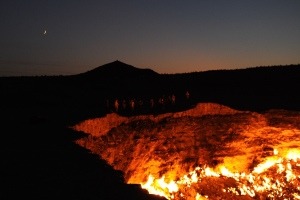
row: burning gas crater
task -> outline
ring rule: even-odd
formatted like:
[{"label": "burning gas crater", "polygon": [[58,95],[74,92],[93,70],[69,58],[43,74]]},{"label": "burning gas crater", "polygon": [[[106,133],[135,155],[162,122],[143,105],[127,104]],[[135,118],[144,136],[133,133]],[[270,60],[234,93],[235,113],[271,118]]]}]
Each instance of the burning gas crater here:
[{"label": "burning gas crater", "polygon": [[221,105],[209,103],[200,103],[195,108],[183,112],[162,114],[157,116],[145,116],[123,117],[113,113],[101,118],[85,120],[71,128],[87,133],[87,137],[80,139],[76,143],[90,150],[104,159],[117,170],[122,170],[127,183],[138,183],[150,193],[159,195],[169,199],[300,199],[300,112],[273,110],[263,113],[256,113],[244,111],[238,111]]}]

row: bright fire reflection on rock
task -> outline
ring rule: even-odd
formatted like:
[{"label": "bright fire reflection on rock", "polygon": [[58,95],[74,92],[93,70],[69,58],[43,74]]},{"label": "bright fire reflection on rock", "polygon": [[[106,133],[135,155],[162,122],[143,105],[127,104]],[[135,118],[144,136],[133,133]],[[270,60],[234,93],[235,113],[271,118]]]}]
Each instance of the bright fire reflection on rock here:
[{"label": "bright fire reflection on rock", "polygon": [[200,103],[194,109],[176,113],[170,113],[154,116],[150,115],[126,117],[111,113],[102,118],[90,119],[82,122],[73,127],[75,130],[87,133],[87,137],[79,139],[76,143],[90,150],[105,160],[116,169],[124,172],[125,181],[130,184],[139,184],[150,193],[159,195],[169,199],[179,200],[202,199],[236,199],[240,200],[257,199],[300,199],[300,113],[295,111],[273,110],[263,113],[259,113],[244,111],[238,111],[221,105],[209,103]]}]

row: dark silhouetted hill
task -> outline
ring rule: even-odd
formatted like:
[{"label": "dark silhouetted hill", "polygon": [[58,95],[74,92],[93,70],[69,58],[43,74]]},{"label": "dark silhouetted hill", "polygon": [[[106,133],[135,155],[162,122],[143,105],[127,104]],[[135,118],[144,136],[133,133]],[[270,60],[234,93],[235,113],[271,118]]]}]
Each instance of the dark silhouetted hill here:
[{"label": "dark silhouetted hill", "polygon": [[159,74],[150,69],[143,69],[132,66],[117,60],[113,62],[109,63],[103,65],[81,74],[79,75],[81,76],[89,78],[106,79],[112,80],[125,79],[139,79],[141,80],[145,78],[150,78],[157,77]]}]

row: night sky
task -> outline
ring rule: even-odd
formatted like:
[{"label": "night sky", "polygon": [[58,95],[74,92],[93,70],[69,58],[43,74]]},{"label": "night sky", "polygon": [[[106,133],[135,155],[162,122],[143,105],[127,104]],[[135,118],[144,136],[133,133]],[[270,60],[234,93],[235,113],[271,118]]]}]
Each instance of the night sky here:
[{"label": "night sky", "polygon": [[300,64],[300,0],[294,0],[194,0],[189,1],[165,0],[122,0],[118,1],[84,0],[0,0],[0,76],[55,75],[64,75],[75,74],[88,71],[104,64],[118,60],[139,68],[149,68],[159,73],[178,73],[213,70],[218,69],[234,69],[260,66]]}]

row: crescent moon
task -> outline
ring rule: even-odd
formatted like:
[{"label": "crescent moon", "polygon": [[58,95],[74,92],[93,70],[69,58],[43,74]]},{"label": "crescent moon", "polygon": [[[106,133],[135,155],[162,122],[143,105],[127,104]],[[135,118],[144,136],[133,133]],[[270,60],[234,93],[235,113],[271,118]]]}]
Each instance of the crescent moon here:
[{"label": "crescent moon", "polygon": [[44,33],[42,34],[46,35],[47,34],[47,30],[44,30]]}]

